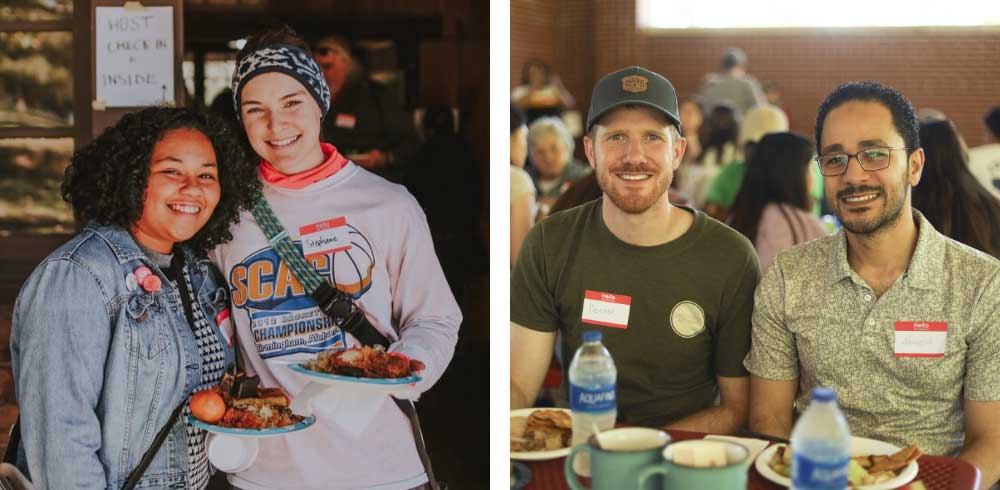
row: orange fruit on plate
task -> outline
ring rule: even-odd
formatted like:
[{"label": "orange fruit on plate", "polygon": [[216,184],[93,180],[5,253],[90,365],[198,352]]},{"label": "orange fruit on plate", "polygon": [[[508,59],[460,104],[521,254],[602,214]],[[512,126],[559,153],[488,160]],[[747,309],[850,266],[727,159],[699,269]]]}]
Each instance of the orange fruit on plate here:
[{"label": "orange fruit on plate", "polygon": [[224,415],[226,411],[225,403],[221,395],[216,390],[208,389],[196,393],[191,397],[190,404],[191,413],[198,419],[207,423],[214,423],[220,420]]}]

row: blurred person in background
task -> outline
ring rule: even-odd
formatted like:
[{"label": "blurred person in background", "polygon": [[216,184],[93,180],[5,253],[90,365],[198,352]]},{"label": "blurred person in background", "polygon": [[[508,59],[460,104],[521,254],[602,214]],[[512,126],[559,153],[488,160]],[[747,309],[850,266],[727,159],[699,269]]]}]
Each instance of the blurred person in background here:
[{"label": "blurred person in background", "polygon": [[480,242],[477,232],[482,210],[481,201],[483,182],[480,169],[467,142],[457,133],[452,108],[445,105],[431,105],[425,109],[421,124],[424,141],[404,176],[404,184],[423,209],[430,227],[436,253],[454,295],[461,305],[463,296],[463,288],[467,281],[484,270],[485,264],[482,259],[486,254],[485,246]]},{"label": "blurred person in background", "polygon": [[[741,158],[727,163],[719,172],[708,191],[705,208],[707,214],[721,220],[728,215],[741,185],[745,171],[744,163],[749,157],[757,141],[767,134],[788,131],[789,127],[788,120],[784,112],[778,108],[768,104],[753,108],[746,116],[741,127],[740,142],[742,149]],[[811,191],[814,202],[813,212],[818,216],[823,193],[822,180],[818,167],[810,169],[813,176]]]},{"label": "blurred person in background", "polygon": [[529,126],[527,138],[529,152],[533,165],[528,171],[538,192],[538,208],[537,221],[548,215],[552,205],[569,187],[573,182],[591,172],[591,168],[586,164],[574,158],[573,153],[575,148],[574,141],[568,129],[560,119],[552,117],[546,117],[537,120]]},{"label": "blurred person in background", "polygon": [[1000,105],[991,109],[985,117],[984,121],[989,132],[987,139],[990,143],[969,149],[969,169],[982,185],[992,193],[996,198],[1000,200]]},{"label": "blurred person in background", "polygon": [[693,96],[683,97],[679,99],[679,109],[684,131],[684,136],[688,142],[682,164],[697,162],[701,155],[702,149],[700,133],[704,117],[704,112],[701,100],[698,95]]},{"label": "blurred person in background", "polygon": [[738,116],[742,116],[754,106],[766,103],[767,99],[758,81],[747,73],[748,59],[745,53],[739,48],[729,48],[724,54],[721,61],[722,73],[715,73],[707,75],[701,91],[704,101],[705,109],[710,112],[716,107],[725,103],[729,104],[735,109]]},{"label": "blurred person in background", "polygon": [[532,225],[535,212],[537,191],[531,178],[523,168],[527,155],[527,130],[523,114],[512,104],[510,110],[510,256],[510,263],[512,267],[515,262],[522,243]]},{"label": "blurred person in background", "polygon": [[563,110],[574,106],[575,102],[574,98],[562,84],[558,75],[553,73],[551,66],[537,59],[531,59],[523,65],[521,84],[512,90],[511,99],[516,108],[524,113],[526,120],[526,124],[530,126],[535,120],[544,117],[560,117]]},{"label": "blurred person in background", "polygon": [[740,127],[738,117],[734,108],[728,105],[717,105],[710,113],[701,130],[702,152],[698,160],[682,165],[678,172],[677,189],[690,199],[692,206],[699,209],[703,208],[710,185],[722,166],[726,163],[738,157],[738,138]]},{"label": "blurred person in background", "polygon": [[761,270],[765,271],[778,253],[797,244],[825,235],[825,230],[820,220],[810,213],[813,204],[809,189],[812,179],[810,168],[813,162],[814,152],[811,141],[798,133],[783,132],[766,135],[758,142],[745,165],[745,174],[729,218],[729,225],[752,241],[760,259]]},{"label": "blurred person in background", "polygon": [[921,145],[925,153],[924,175],[919,185],[913,190],[913,206],[922,212],[929,222],[944,235],[1000,259],[1000,201],[978,182],[967,167],[966,146],[950,120],[921,123],[919,132]]},{"label": "blurred person in background", "polygon": [[394,182],[401,182],[405,167],[419,148],[420,142],[415,132],[410,114],[406,112],[395,94],[386,85],[370,79],[347,39],[337,35],[329,35],[317,40],[313,50],[314,58],[322,70],[332,95],[331,105],[324,119],[321,139],[334,145],[345,156],[362,167]]}]

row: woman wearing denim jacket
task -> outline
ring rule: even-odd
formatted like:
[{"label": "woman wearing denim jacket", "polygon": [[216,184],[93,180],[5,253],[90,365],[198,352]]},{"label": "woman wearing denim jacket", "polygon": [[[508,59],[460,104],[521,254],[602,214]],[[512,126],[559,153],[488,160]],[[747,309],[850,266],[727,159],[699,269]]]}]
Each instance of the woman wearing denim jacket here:
[{"label": "woman wearing denim jacket", "polygon": [[[259,192],[255,170],[223,120],[184,109],[152,108],[127,115],[73,157],[63,185],[63,197],[72,205],[77,222],[87,224],[83,231],[47,257],[30,276],[15,304],[11,341],[12,365],[19,405],[22,440],[18,453],[18,467],[32,479],[36,488],[120,489],[177,406],[185,404],[193,392],[213,386],[233,359],[227,332],[228,292],[205,257],[205,251],[232,238],[227,228]],[[188,425],[186,407],[135,488],[205,488],[212,471],[205,456],[205,432]],[[187,315],[181,296],[187,290],[191,311]]]}]

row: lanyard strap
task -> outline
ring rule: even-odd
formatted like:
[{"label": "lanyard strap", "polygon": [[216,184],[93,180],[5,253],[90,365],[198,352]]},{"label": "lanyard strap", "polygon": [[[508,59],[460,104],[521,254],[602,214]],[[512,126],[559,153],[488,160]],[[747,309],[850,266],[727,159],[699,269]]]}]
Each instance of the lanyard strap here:
[{"label": "lanyard strap", "polygon": [[379,345],[388,348],[390,341],[372,325],[350,297],[328,283],[307,261],[279,221],[265,199],[260,196],[252,210],[252,214],[271,245],[324,313],[328,315],[341,330],[351,334],[364,345]]}]

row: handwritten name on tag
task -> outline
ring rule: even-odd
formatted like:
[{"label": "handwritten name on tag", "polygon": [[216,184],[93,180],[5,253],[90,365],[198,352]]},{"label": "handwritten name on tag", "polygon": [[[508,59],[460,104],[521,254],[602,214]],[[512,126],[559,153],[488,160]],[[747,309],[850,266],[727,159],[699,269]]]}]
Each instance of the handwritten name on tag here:
[{"label": "handwritten name on tag", "polygon": [[627,329],[631,300],[630,296],[586,290],[585,294],[581,321],[585,323],[623,329]]},{"label": "handwritten name on tag", "polygon": [[947,322],[908,322],[896,321],[895,326],[895,357],[944,357],[947,337]]},{"label": "handwritten name on tag", "polygon": [[339,217],[300,227],[300,235],[302,240],[303,254],[307,257],[315,255],[325,255],[347,250],[351,248],[350,238],[349,234],[350,230],[346,223],[346,218]]}]

